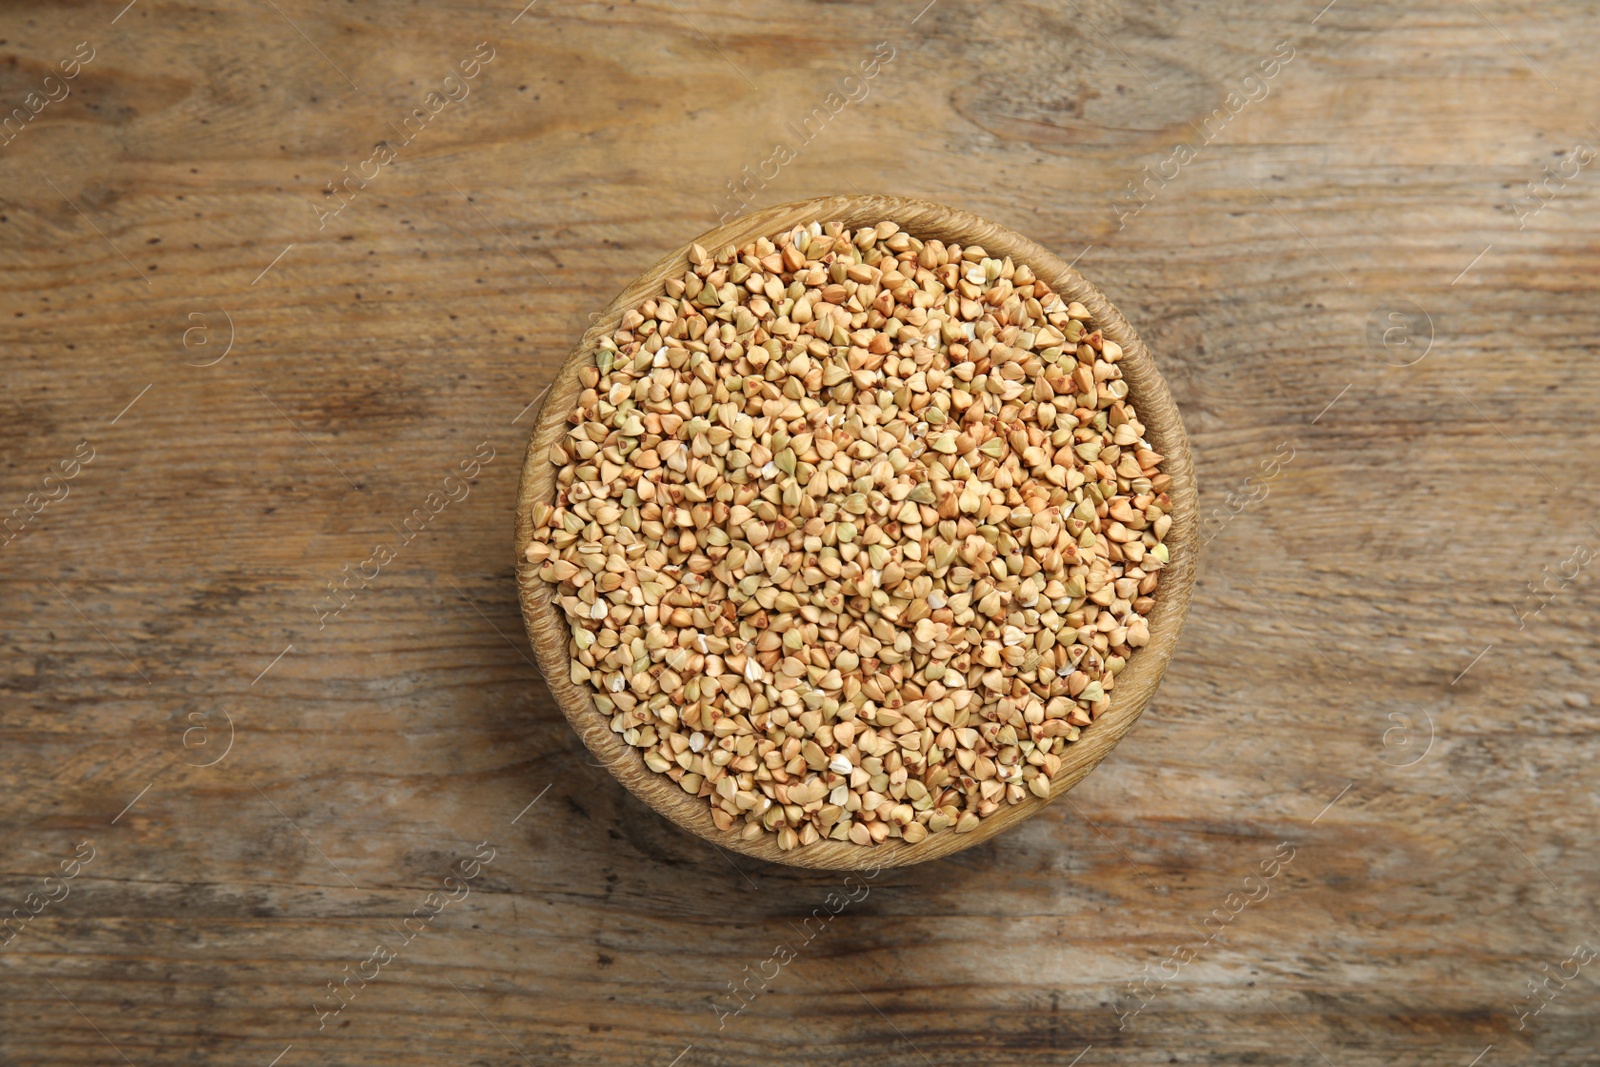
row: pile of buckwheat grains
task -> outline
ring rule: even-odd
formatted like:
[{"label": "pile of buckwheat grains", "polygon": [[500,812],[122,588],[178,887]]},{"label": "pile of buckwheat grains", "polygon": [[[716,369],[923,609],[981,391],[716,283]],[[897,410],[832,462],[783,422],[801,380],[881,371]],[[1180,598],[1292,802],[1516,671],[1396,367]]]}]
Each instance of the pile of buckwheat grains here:
[{"label": "pile of buckwheat grains", "polygon": [[1148,615],[1167,554],[1169,482],[1127,397],[1119,345],[1103,338],[1085,307],[1055,294],[1024,264],[990,258],[982,248],[919,240],[886,222],[852,232],[818,223],[714,254],[696,245],[662,294],[627,311],[584,368],[570,430],[548,456],[558,469],[556,500],[535,505],[527,556],[570,622],[571,681],[592,686],[595,704],[650,768],[708,803],[715,825],[791,849],[827,838],[866,845],[971,830],[1003,806],[1048,794],[1066,748],[1105,708],[1127,658],[1149,641]]}]

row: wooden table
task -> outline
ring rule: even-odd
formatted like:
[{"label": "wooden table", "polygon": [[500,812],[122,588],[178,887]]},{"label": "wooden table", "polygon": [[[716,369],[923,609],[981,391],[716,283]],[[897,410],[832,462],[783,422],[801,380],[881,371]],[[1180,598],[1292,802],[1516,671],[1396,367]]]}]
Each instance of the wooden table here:
[{"label": "wooden table", "polygon": [[[1000,4],[694,2],[346,4],[100,0],[9,8],[0,19],[0,102],[16,111],[0,145],[3,390],[0,901],[13,918],[0,951],[0,1061],[9,1064],[1059,1064],[1585,1064],[1600,1058],[1596,748],[1593,445],[1599,397],[1593,13],[1576,4]],[[1184,641],[1144,722],[1080,789],[1023,828],[945,862],[883,872],[847,901],[841,878],[722,856],[646,811],[585,756],[530,662],[511,580],[511,507],[531,403],[592,312],[657,257],[738,207],[730,182],[754,205],[859,189],[922,196],[991,216],[1062,252],[1113,298],[1162,359],[1195,444],[1210,540]],[[477,457],[469,492],[447,495],[446,474]]]}]

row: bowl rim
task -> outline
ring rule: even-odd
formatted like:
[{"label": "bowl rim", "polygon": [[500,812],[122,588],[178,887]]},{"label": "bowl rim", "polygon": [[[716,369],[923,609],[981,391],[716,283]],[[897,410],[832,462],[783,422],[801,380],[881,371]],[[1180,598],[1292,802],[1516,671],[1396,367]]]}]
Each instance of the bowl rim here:
[{"label": "bowl rim", "polygon": [[[716,845],[762,860],[811,869],[872,870],[929,861],[969,848],[1029,818],[1078,784],[1115,749],[1152,698],[1175,648],[1189,606],[1198,551],[1196,486],[1188,442],[1176,405],[1151,353],[1121,313],[1076,269],[1030,239],[976,215],[925,200],[883,195],[813,197],[752,212],[700,234],[643,272],[604,308],[565,359],[539,402],[520,479],[515,516],[516,574],[524,623],[540,669],[559,707],[585,744],[623,786],[672,823]],[[1172,524],[1165,539],[1170,555],[1149,614],[1150,642],[1127,661],[1106,709],[1068,746],[1048,799],[1032,796],[987,816],[970,832],[941,831],[913,845],[894,838],[874,847],[828,840],[780,851],[773,833],[751,840],[716,827],[705,799],[685,793],[675,781],[646,767],[639,751],[622,740],[592,701],[588,684],[571,683],[567,624],[550,588],[523,555],[532,538],[531,507],[553,497],[556,467],[548,460],[550,447],[564,435],[581,386],[578,375],[604,335],[616,329],[625,310],[661,293],[665,278],[681,272],[693,245],[716,251],[785,232],[803,222],[839,222],[851,229],[889,219],[917,238],[981,246],[989,256],[1025,263],[1065,300],[1083,302],[1107,338],[1123,346],[1122,371],[1150,444],[1163,456],[1163,472],[1171,475]]]}]

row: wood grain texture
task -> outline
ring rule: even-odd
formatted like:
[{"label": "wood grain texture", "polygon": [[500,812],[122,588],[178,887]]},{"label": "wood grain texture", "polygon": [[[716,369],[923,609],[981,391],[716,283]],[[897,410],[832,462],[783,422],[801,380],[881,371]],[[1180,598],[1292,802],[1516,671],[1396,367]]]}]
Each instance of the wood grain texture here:
[{"label": "wood grain texture", "polygon": [[[1198,543],[1194,471],[1181,416],[1153,357],[1123,315],[1081,274],[1027,238],[966,212],[911,198],[858,195],[816,199],[755,211],[690,240],[643,273],[614,298],[573,348],[536,408],[517,497],[515,551],[519,597],[528,636],[554,699],[590,751],[630,791],[665,817],[716,845],[760,860],[816,869],[860,871],[925,863],[979,843],[1032,816],[1079,784],[1116,746],[1148,704],[1177,645],[1193,587]],[[1146,646],[1130,656],[1108,706],[1066,751],[1047,799],[1031,796],[986,818],[972,832],[935,834],[914,845],[900,840],[880,848],[827,839],[785,853],[768,834],[751,842],[736,831],[718,830],[702,797],[689,797],[676,782],[647,768],[638,749],[624,742],[595,705],[590,687],[570,681],[570,627],[549,585],[523,555],[533,538],[533,507],[557,500],[556,469],[548,457],[566,435],[582,387],[579,372],[593,366],[599,340],[617,330],[623,314],[649,299],[664,296],[666,279],[680,275],[694,245],[718,251],[815,223],[841,223],[850,231],[887,220],[919,239],[983,248],[992,257],[1030,266],[1055,294],[1088,307],[1094,326],[1126,350],[1120,364],[1133,405],[1170,481],[1172,525],[1165,540],[1172,564],[1162,570]]]},{"label": "wood grain texture", "polygon": [[[1600,136],[1590,4],[1247,3],[675,0],[315,4],[305,0],[78,0],[0,6],[0,120],[88,40],[96,56],[0,150],[0,522],[24,508],[0,540],[0,917],[22,907],[87,839],[95,857],[0,949],[0,1064],[329,1064],[1016,1064],[1581,1065],[1600,1059],[1600,960],[1572,972],[1575,945],[1597,946],[1596,603],[1591,567],[1565,563],[1600,541],[1592,495],[1600,405],[1596,167],[1565,162]],[[1081,786],[1007,833],[939,862],[883,871],[837,913],[844,877],[726,855],[659,818],[596,765],[548,694],[521,631],[508,543],[532,403],[610,295],[741,201],[755,210],[806,197],[881,192],[951,204],[1027,235],[1094,280],[1157,355],[1192,442],[1205,544],[1183,639],[1140,723]],[[485,840],[495,858],[321,1030],[318,1005]],[[496,55],[334,218],[326,184],[357,170],[484,40]],[[483,449],[469,496],[429,511],[447,473]],[[95,451],[62,496],[57,474],[84,440]],[[859,67],[884,40],[896,54],[868,80]],[[367,562],[380,542],[399,549],[376,577]],[[781,139],[795,159],[764,167]]]}]

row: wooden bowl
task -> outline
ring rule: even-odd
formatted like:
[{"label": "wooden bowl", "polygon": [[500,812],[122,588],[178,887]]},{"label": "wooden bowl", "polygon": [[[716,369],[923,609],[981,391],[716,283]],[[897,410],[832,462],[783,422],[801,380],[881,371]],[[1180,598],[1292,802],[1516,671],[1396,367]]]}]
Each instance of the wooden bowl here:
[{"label": "wooden bowl", "polygon": [[[977,216],[921,200],[883,196],[836,196],[788,204],[755,212],[705,233],[692,242],[712,251],[776,235],[802,223],[838,221],[851,229],[889,219],[916,238],[981,245],[990,256],[1025,263],[1064,299],[1083,302],[1106,337],[1123,346],[1122,371],[1148,440],[1165,458],[1162,469],[1171,476],[1172,523],[1165,540],[1172,558],[1162,574],[1149,620],[1150,642],[1132,655],[1117,680],[1109,705],[1064,753],[1059,774],[1052,781],[1051,800],[1072,788],[1112,751],[1152,698],[1178,639],[1190,599],[1198,543],[1196,489],[1187,439],[1176,407],[1149,351],[1117,309],[1074,269],[1032,241]],[[569,627],[548,586],[522,555],[531,541],[533,505],[554,500],[556,467],[547,459],[552,445],[564,436],[580,390],[579,367],[591,364],[599,338],[616,330],[624,311],[664,292],[663,280],[684,270],[689,242],[640,276],[610,303],[569,355],[539,407],[522,475],[516,510],[517,579],[524,619],[538,662],[561,709],[585,743],[629,790],[675,824],[717,845],[764,860],[804,867],[841,870],[908,865],[941,857],[979,843],[1035,814],[1050,801],[1031,796],[983,819],[971,833],[946,829],[912,845],[896,839],[875,847],[828,839],[782,852],[773,833],[751,841],[715,827],[706,799],[690,796],[665,775],[651,771],[594,706],[588,685],[570,682]]]}]

